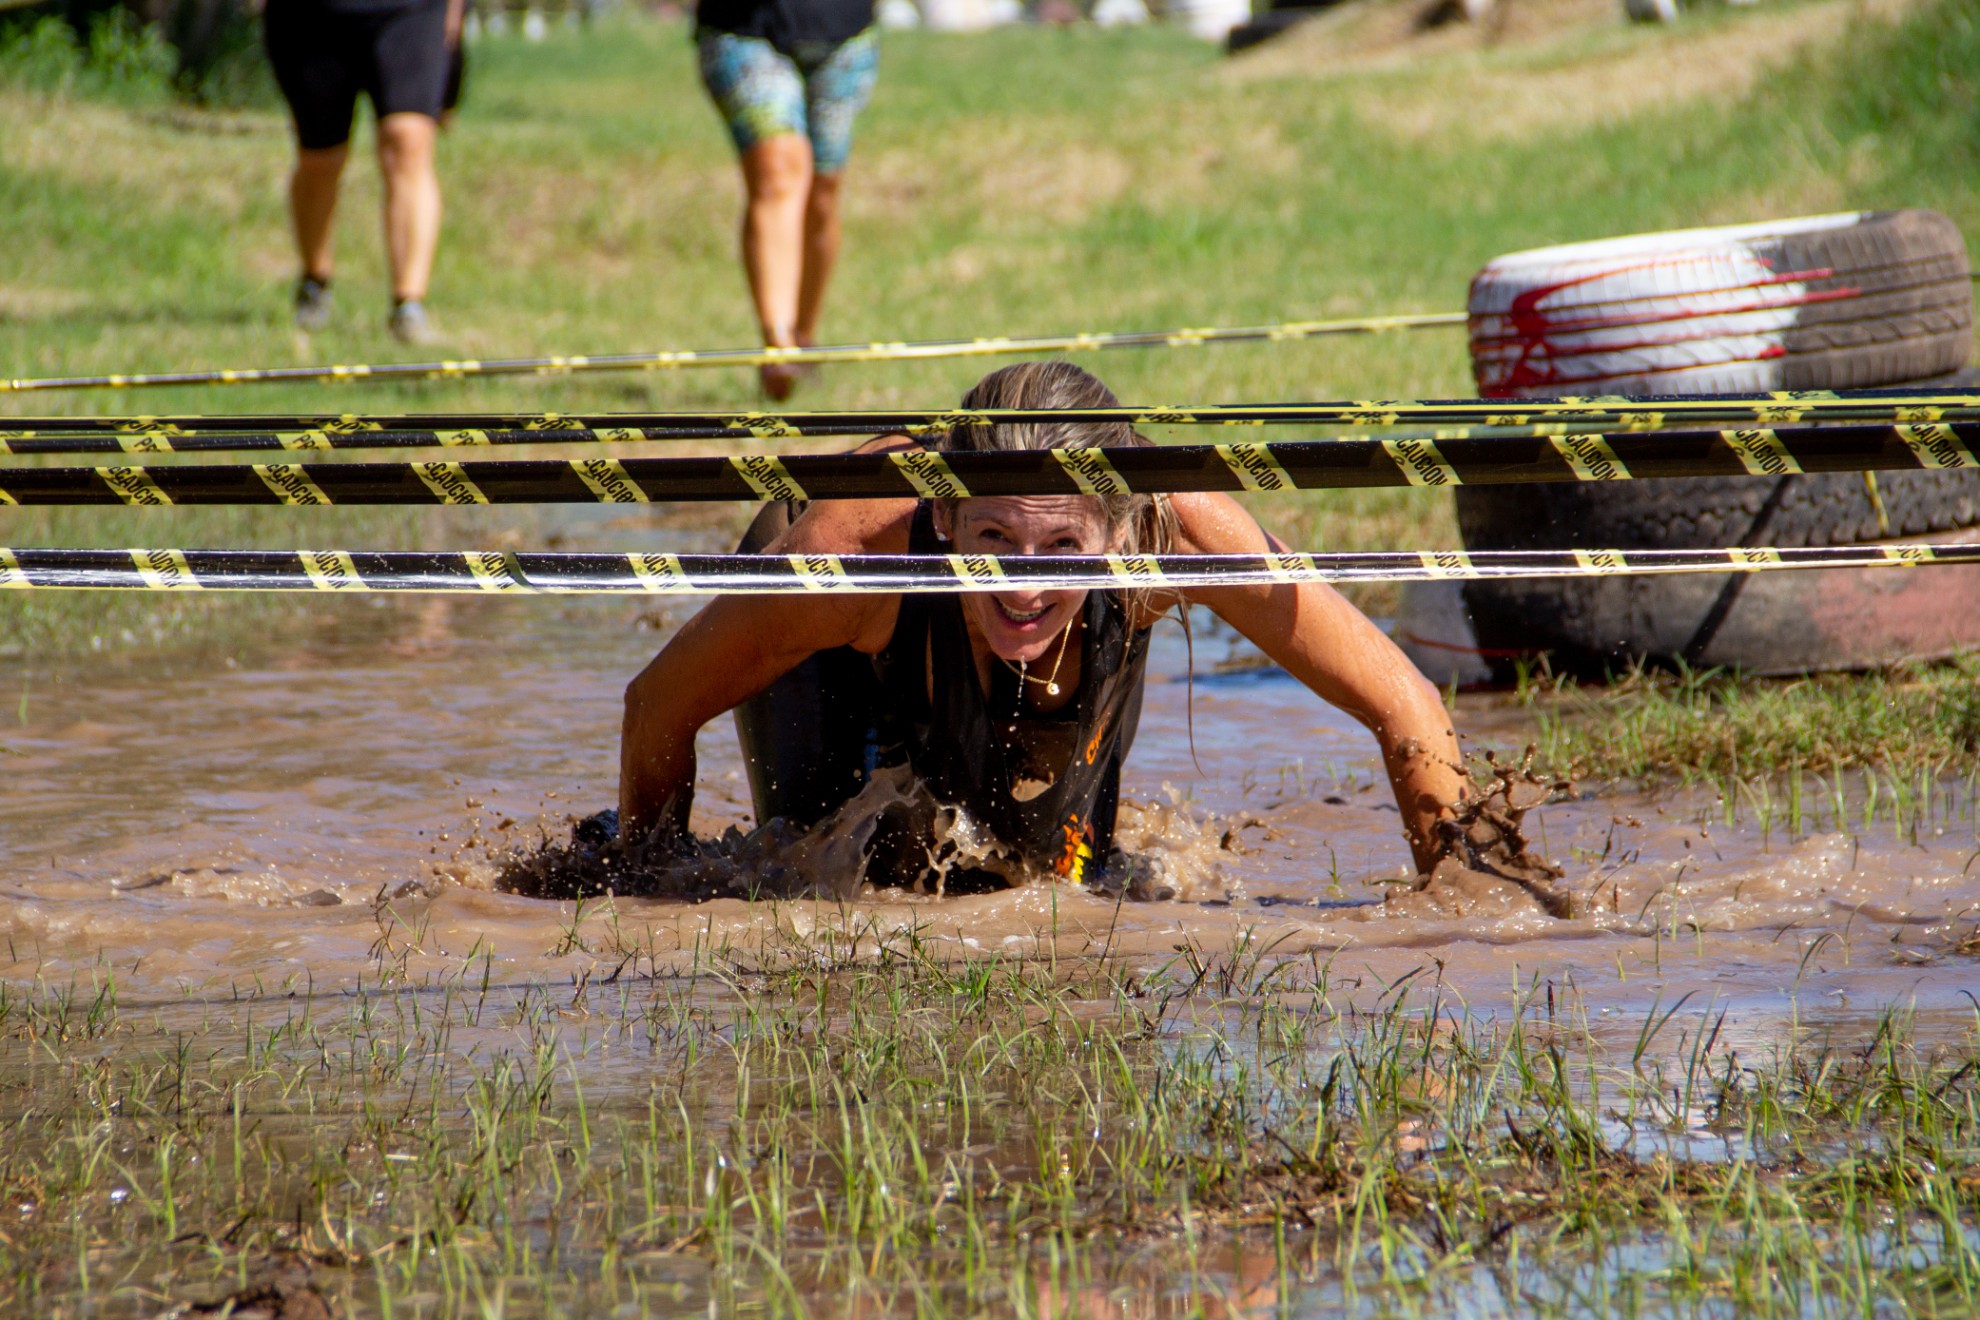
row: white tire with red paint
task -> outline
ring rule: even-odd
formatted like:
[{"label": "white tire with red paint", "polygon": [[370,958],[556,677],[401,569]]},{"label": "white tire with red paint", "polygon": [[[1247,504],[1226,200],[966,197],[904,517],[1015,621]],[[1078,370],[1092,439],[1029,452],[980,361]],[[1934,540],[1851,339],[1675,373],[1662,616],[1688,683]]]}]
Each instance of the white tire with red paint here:
[{"label": "white tire with red paint", "polygon": [[1952,372],[1964,365],[1971,341],[1972,297],[1964,239],[1949,220],[1933,211],[1853,212],[1770,223],[1650,234],[1522,252],[1495,259],[1473,280],[1468,306],[1472,370],[1483,397],[1596,394],[1673,395],[1803,389],[1869,388]]},{"label": "white tire with red paint", "polygon": [[[1889,387],[1949,375],[1966,362],[1971,342],[1972,296],[1965,245],[1951,221],[1930,211],[1841,214],[1757,225],[1646,235],[1514,254],[1489,263],[1472,285],[1470,327],[1474,375],[1484,396],[1608,395],[1645,396]],[[1473,653],[1505,679],[1521,659],[1548,655],[1556,669],[1594,676],[1645,660],[1768,672],[1864,667],[1980,646],[1980,570],[1934,569],[1931,576],[1849,571],[1743,576],[1559,578],[1465,584]],[[1964,470],[1459,487],[1455,493],[1458,527],[1468,550],[1681,548],[1834,545],[1980,536],[1980,474]]]}]

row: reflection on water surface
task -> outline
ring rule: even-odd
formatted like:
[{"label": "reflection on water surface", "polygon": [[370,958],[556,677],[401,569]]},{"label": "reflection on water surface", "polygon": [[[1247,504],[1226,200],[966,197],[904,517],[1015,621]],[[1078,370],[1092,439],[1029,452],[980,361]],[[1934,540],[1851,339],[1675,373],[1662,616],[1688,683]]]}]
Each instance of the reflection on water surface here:
[{"label": "reflection on water surface", "polygon": [[[1444,916],[1378,900],[1407,860],[1370,738],[1281,674],[1215,671],[1229,639],[1200,636],[1194,685],[1178,630],[1161,630],[1140,742],[1129,764],[1124,842],[1195,877],[1178,902],[1125,903],[1053,886],[939,900],[883,892],[845,902],[678,904],[638,898],[574,908],[488,891],[491,855],[553,833],[614,798],[620,691],[662,636],[618,602],[513,603],[435,599],[410,605],[339,602],[312,633],[203,662],[80,661],[58,677],[12,662],[0,672],[0,693],[25,693],[20,719],[4,732],[7,792],[0,800],[0,908],[16,978],[104,961],[138,985],[355,984],[372,960],[382,898],[428,933],[406,971],[440,971],[472,948],[493,952],[499,978],[567,977],[605,945],[588,933],[607,925],[644,971],[663,971],[701,945],[736,948],[909,928],[943,955],[1077,956],[1096,951],[1165,960],[1181,942],[1215,953],[1247,937],[1286,957],[1319,953],[1388,981],[1434,957],[1448,983],[1489,999],[1521,979],[1570,976],[1599,1003],[1629,1010],[1670,991],[1695,990],[1764,1014],[1782,1011],[1791,990],[1805,1003],[1954,1005],[1967,963],[1946,951],[1980,906],[1973,814],[1960,785],[1944,788],[1916,829],[1811,811],[1798,838],[1747,808],[1735,824],[1709,792],[1591,798],[1538,812],[1538,841],[1564,865],[1588,915],[1560,923],[1521,907]],[[703,733],[697,830],[752,823],[732,730],[723,720]],[[1475,744],[1516,750],[1521,732],[1508,710],[1482,700],[1459,713]]]}]

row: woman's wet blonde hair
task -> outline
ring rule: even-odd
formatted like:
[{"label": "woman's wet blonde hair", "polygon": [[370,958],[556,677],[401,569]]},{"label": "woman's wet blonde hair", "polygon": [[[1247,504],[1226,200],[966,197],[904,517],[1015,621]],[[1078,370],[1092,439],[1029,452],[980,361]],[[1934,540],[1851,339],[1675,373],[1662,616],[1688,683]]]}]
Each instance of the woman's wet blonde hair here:
[{"label": "woman's wet blonde hair", "polygon": [[[1038,361],[1013,364],[986,375],[961,400],[960,409],[1086,409],[1119,407],[1119,400],[1099,379],[1076,365],[1059,361]],[[1153,443],[1124,422],[1045,422],[1031,423],[964,424],[953,427],[936,447],[944,451],[1000,451],[1098,447],[1148,447]],[[1120,535],[1122,554],[1171,554],[1178,538],[1175,514],[1165,498],[1143,494],[1092,495],[1103,512],[1110,540]],[[941,500],[952,519],[958,500]]]}]

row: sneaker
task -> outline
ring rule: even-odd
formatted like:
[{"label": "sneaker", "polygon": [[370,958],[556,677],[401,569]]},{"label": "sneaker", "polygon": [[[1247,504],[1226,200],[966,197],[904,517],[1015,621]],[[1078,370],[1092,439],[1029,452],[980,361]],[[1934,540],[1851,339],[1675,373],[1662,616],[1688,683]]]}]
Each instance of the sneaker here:
[{"label": "sneaker", "polygon": [[391,332],[400,342],[411,345],[431,345],[440,341],[441,336],[429,318],[422,301],[417,299],[406,299],[395,304],[388,323]]},{"label": "sneaker", "polygon": [[616,809],[607,808],[577,822],[573,829],[573,845],[594,852],[604,848],[617,841],[619,834],[619,817]]},{"label": "sneaker", "polygon": [[325,327],[330,319],[333,295],[328,281],[305,275],[299,278],[294,297],[294,320],[297,327],[306,332],[315,332]]}]

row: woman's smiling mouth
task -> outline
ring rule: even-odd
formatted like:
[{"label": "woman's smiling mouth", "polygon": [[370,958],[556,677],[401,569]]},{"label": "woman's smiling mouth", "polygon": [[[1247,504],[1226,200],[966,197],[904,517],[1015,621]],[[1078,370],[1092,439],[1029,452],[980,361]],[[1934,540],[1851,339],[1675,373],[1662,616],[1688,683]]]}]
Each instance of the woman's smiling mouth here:
[{"label": "woman's smiling mouth", "polygon": [[1015,610],[993,597],[993,602],[1004,619],[1016,626],[1025,626],[1036,622],[1049,611],[1050,606],[1042,604],[1033,610],[1025,611]]}]

